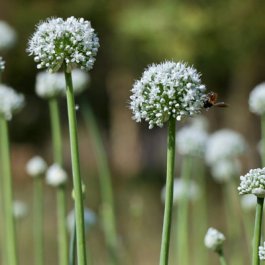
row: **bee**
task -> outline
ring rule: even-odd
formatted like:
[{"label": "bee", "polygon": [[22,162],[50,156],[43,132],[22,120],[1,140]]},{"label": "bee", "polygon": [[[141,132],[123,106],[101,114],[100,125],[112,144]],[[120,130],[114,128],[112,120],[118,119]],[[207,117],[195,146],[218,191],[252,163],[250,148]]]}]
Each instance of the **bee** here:
[{"label": "bee", "polygon": [[207,109],[208,109],[214,106],[215,107],[228,107],[228,105],[226,103],[222,102],[216,102],[218,97],[218,94],[214,92],[210,92],[206,95],[203,107]]}]

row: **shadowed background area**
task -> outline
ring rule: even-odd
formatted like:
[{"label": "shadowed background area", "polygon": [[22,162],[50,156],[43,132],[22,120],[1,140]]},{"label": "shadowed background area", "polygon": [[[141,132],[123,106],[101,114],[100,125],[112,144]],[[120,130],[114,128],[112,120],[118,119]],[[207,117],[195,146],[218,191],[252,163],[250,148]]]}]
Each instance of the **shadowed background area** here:
[{"label": "shadowed background area", "polygon": [[[89,89],[76,99],[78,105],[85,101],[91,105],[100,128],[111,168],[121,251],[124,265],[149,265],[158,263],[162,227],[163,205],[160,198],[160,193],[165,181],[166,129],[156,129],[149,130],[147,124],[137,124],[131,118],[129,107],[130,90],[135,80],[139,78],[148,64],[161,62],[165,60],[186,61],[202,72],[202,79],[209,91],[217,91],[220,100],[229,103],[228,109],[213,109],[202,112],[209,122],[209,130],[213,131],[224,127],[233,129],[243,134],[248,143],[248,151],[244,156],[242,174],[249,169],[261,165],[256,146],[260,138],[260,127],[259,118],[249,112],[248,99],[250,91],[259,83],[265,80],[265,25],[264,21],[265,1],[241,0],[162,1],[138,0],[131,1],[83,0],[69,1],[11,0],[0,3],[0,19],[8,22],[17,31],[17,42],[13,48],[1,54],[6,62],[6,69],[1,80],[25,95],[27,104],[21,113],[15,116],[10,125],[15,198],[26,202],[29,206],[29,216],[17,223],[19,242],[19,251],[22,265],[32,265],[32,229],[33,224],[31,216],[32,194],[31,179],[26,175],[25,166],[28,160],[35,155],[41,155],[51,164],[51,146],[49,118],[47,103],[35,95],[35,78],[37,70],[32,58],[26,54],[27,43],[37,24],[48,17],[83,17],[90,20],[98,35],[101,46],[93,69],[90,73],[91,79]],[[82,173],[87,187],[86,205],[100,216],[100,202],[97,163],[90,135],[81,112],[77,110]],[[56,216],[54,191],[47,187],[46,191],[45,212],[46,264],[56,264]],[[209,224],[224,227],[222,200],[220,185],[215,183],[209,176],[208,180],[209,196]],[[107,264],[100,219],[87,236],[95,265]],[[70,176],[70,158],[68,129],[65,98],[60,101],[64,141],[64,158]],[[69,181],[69,196],[68,209],[72,209],[71,190],[71,181]],[[180,160],[177,154],[176,175],[180,174]],[[178,129],[185,124],[185,120],[178,123]],[[215,256],[211,255],[213,264],[217,263]]]}]

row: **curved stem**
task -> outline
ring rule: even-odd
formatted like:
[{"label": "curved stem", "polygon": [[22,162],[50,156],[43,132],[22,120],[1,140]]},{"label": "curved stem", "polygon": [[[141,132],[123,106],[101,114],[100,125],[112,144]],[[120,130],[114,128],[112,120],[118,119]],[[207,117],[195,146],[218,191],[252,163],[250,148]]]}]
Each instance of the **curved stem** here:
[{"label": "curved stem", "polygon": [[170,239],[171,221],[172,217],[173,195],[173,187],[174,177],[175,155],[175,142],[176,124],[176,120],[172,118],[168,122],[168,127],[167,150],[167,171],[166,188],[165,205],[163,225],[162,238],[160,254],[160,265],[168,265],[169,252]]},{"label": "curved stem", "polygon": [[86,248],[85,237],[84,214],[83,198],[82,189],[82,184],[80,168],[79,150],[78,143],[77,127],[75,107],[75,102],[73,90],[72,78],[71,74],[65,71],[66,89],[67,100],[68,116],[69,121],[70,143],[71,151],[72,169],[73,179],[75,198],[75,209],[76,225],[77,247],[77,253],[78,265],[86,265]]},{"label": "curved stem", "polygon": [[264,198],[261,198],[257,197],[256,213],[255,218],[254,234],[253,241],[253,248],[252,261],[252,265],[259,265],[260,263],[258,252],[260,243],[261,235],[262,217],[263,208]]},{"label": "curved stem", "polygon": [[18,264],[17,253],[16,239],[15,228],[15,223],[13,215],[13,201],[12,178],[11,170],[10,153],[9,140],[8,131],[8,125],[6,120],[1,115],[0,119],[1,151],[1,161],[3,184],[4,209],[4,216],[5,220],[4,220],[6,240],[6,249],[7,253],[6,253],[8,264],[16,265]]},{"label": "curved stem", "polygon": [[223,265],[227,265],[227,263],[222,250],[221,250],[218,252],[220,264]]}]

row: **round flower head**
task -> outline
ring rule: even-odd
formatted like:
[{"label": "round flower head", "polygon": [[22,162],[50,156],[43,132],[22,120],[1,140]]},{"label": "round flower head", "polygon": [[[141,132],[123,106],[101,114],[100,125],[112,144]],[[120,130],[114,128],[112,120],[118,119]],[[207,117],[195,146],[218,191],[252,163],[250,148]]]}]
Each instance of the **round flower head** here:
[{"label": "round flower head", "polygon": [[187,66],[187,64],[180,62],[176,63],[167,61],[157,65],[154,64],[148,67],[144,72],[140,80],[136,81],[131,91],[132,91],[130,107],[133,113],[133,118],[138,122],[144,120],[149,123],[149,128],[153,128],[155,125],[162,127],[164,123],[168,121],[170,117],[179,120],[183,117],[192,115],[200,112],[201,108],[203,107],[205,86],[201,84],[200,74],[192,67]]},{"label": "round flower head", "polygon": [[193,126],[186,126],[179,130],[176,136],[176,144],[178,152],[182,155],[189,155],[200,156],[204,155],[206,144],[206,143],[208,136],[206,132],[200,128],[192,125]]},{"label": "round flower head", "polygon": [[239,194],[253,194],[257,196],[258,197],[265,197],[265,168],[259,169],[261,168],[256,168],[258,169],[252,169],[245,175],[240,177],[240,184],[238,188]]},{"label": "round flower head", "polygon": [[78,69],[74,69],[72,72],[72,77],[74,93],[77,95],[82,93],[87,87],[89,83],[90,79],[89,75],[87,73],[83,71]]},{"label": "round flower head", "polygon": [[[85,208],[84,211],[85,229],[86,233],[88,233],[91,227],[91,226],[95,224],[97,219],[96,214],[88,208]],[[73,233],[72,232],[75,226],[75,213],[74,209],[68,214],[67,219],[67,221],[69,233]]]},{"label": "round flower head", "polygon": [[0,59],[0,73],[2,73],[4,71],[5,67],[5,62],[1,56]]},{"label": "round flower head", "polygon": [[221,160],[226,159],[226,160],[233,159],[243,154],[246,148],[246,144],[245,141],[241,135],[229,129],[222,129],[212,134],[207,142],[205,156],[206,154],[206,162],[210,165],[212,165],[216,163]]},{"label": "round flower head", "polygon": [[58,187],[66,183],[68,177],[66,172],[64,171],[62,167],[57,164],[53,164],[53,165],[49,167],[46,173],[46,180],[47,184],[52,185],[50,186]]},{"label": "round flower head", "polygon": [[27,174],[33,177],[36,177],[43,176],[47,169],[47,165],[45,161],[40,156],[36,156],[32,158],[27,162],[26,168]]},{"label": "round flower head", "polygon": [[0,51],[8,50],[8,49],[13,47],[16,41],[16,33],[11,26],[4,21],[0,21]]},{"label": "round flower head", "polygon": [[29,54],[34,56],[34,60],[38,63],[37,68],[46,68],[50,71],[54,72],[60,69],[63,64],[66,64],[66,69],[69,73],[74,68],[78,67],[84,70],[88,70],[92,69],[99,46],[99,41],[89,21],[87,21],[82,18],[79,19],[72,17],[65,19],[59,18],[50,18],[36,26],[36,30],[29,42],[28,49]]},{"label": "round flower head", "polygon": [[255,196],[252,194],[248,194],[243,196],[242,196],[240,201],[241,203],[241,207],[245,210],[247,211],[254,210],[256,206],[257,202],[256,196]]},{"label": "round flower head", "polygon": [[28,213],[28,208],[27,204],[21,201],[14,201],[13,204],[13,214],[16,219],[21,219],[25,217]]},{"label": "round flower head", "polygon": [[1,115],[7,120],[11,120],[13,114],[21,109],[24,105],[24,96],[21,94],[19,94],[14,90],[10,87],[2,84],[0,84],[0,115]]},{"label": "round flower head", "polygon": [[250,111],[259,115],[261,115],[265,113],[265,82],[263,82],[255,87],[250,94],[249,99],[249,105]]},{"label": "round flower head", "polygon": [[263,261],[265,260],[265,243],[264,241],[263,245],[259,246],[259,258],[262,262]]},{"label": "round flower head", "polygon": [[209,228],[205,236],[204,241],[206,247],[216,252],[222,251],[221,250],[223,246],[223,242],[225,241],[225,237],[222,233],[217,230],[213,228]]}]

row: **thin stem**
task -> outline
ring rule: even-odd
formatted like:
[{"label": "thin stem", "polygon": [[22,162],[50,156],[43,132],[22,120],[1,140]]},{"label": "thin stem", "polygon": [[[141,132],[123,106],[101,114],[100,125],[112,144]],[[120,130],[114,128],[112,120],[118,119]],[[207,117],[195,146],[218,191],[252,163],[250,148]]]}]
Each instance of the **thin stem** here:
[{"label": "thin stem", "polygon": [[33,188],[34,190],[33,198],[34,202],[34,213],[33,219],[34,217],[34,223],[33,227],[34,231],[34,241],[35,259],[35,263],[33,264],[40,265],[44,265],[44,235],[43,231],[44,227],[44,221],[43,202],[44,198],[43,193],[43,181],[42,176],[39,176],[34,178]]},{"label": "thin stem", "polygon": [[76,257],[76,226],[75,221],[74,219],[74,224],[73,228],[71,232],[70,240],[70,244],[69,261],[69,265],[75,265]]},{"label": "thin stem", "polygon": [[261,117],[261,135],[262,133],[261,137],[262,141],[261,139],[262,143],[261,150],[262,162],[262,166],[265,167],[265,115],[264,113]]},{"label": "thin stem", "polygon": [[176,122],[174,118],[170,118],[168,123],[168,127],[167,150],[167,169],[166,190],[165,203],[164,216],[163,225],[162,238],[160,256],[160,265],[168,265],[169,253],[170,238],[171,222],[172,217],[173,195],[173,190],[175,159],[175,140],[176,126]]},{"label": "thin stem", "polygon": [[221,250],[218,252],[220,264],[223,265],[227,265],[226,259],[225,259],[224,255],[223,250]]},{"label": "thin stem", "polygon": [[83,113],[84,117],[91,136],[95,151],[98,165],[100,186],[101,191],[102,205],[102,213],[105,237],[106,242],[109,254],[110,264],[114,265],[118,264],[118,243],[116,225],[114,205],[113,198],[113,190],[111,180],[111,176],[106,154],[100,132],[94,116],[92,111],[87,103],[82,104]]},{"label": "thin stem", "polygon": [[252,261],[252,265],[259,265],[260,263],[258,252],[260,243],[261,235],[262,218],[262,214],[263,208],[264,198],[261,198],[257,197],[256,213],[255,218],[254,234],[253,241],[253,248]]},{"label": "thin stem", "polygon": [[84,214],[83,198],[82,189],[82,184],[80,168],[79,149],[78,144],[77,125],[75,107],[75,102],[73,90],[72,78],[71,73],[65,71],[66,89],[67,101],[68,113],[69,125],[70,139],[71,153],[72,167],[73,179],[75,198],[75,209],[76,225],[77,247],[77,253],[78,265],[86,265],[86,248],[85,237]]},{"label": "thin stem", "polygon": [[13,213],[13,201],[12,180],[10,154],[9,140],[8,131],[8,125],[6,120],[2,117],[0,117],[1,143],[1,158],[2,166],[1,164],[2,170],[3,186],[4,208],[4,218],[5,232],[6,248],[7,252],[6,257],[7,255],[8,264],[16,265],[18,264],[17,253],[16,239],[15,228],[15,223]]}]

